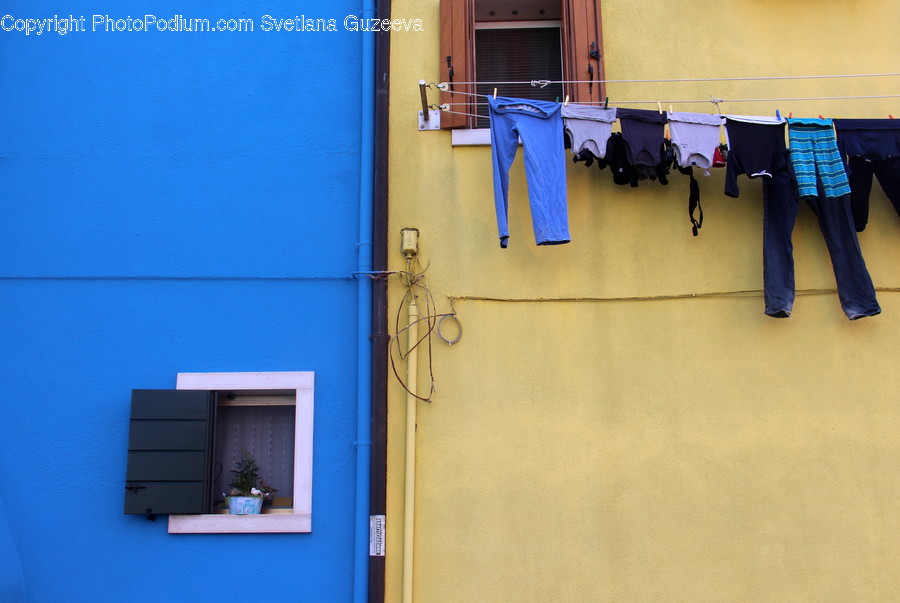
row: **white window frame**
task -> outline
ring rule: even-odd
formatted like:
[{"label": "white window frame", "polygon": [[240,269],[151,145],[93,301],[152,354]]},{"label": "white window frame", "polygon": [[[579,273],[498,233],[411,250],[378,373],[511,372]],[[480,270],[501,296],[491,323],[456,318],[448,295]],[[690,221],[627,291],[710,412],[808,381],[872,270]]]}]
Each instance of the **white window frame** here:
[{"label": "white window frame", "polygon": [[177,373],[176,390],[242,391],[295,390],[295,433],[293,507],[290,512],[254,515],[207,514],[201,515],[169,515],[168,533],[294,533],[311,532],[312,473],[314,385],[314,371],[296,372],[239,372],[217,373]]}]

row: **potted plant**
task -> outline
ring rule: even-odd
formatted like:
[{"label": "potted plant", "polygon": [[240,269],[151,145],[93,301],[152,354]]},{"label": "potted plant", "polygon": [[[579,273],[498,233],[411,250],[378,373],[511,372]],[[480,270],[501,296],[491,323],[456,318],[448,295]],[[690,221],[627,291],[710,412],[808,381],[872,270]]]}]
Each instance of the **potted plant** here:
[{"label": "potted plant", "polygon": [[259,466],[257,462],[249,451],[243,450],[243,457],[236,465],[235,469],[231,470],[232,480],[229,484],[232,488],[226,496],[226,501],[230,514],[260,514],[264,498],[271,498],[276,490],[267,485],[259,475]]}]

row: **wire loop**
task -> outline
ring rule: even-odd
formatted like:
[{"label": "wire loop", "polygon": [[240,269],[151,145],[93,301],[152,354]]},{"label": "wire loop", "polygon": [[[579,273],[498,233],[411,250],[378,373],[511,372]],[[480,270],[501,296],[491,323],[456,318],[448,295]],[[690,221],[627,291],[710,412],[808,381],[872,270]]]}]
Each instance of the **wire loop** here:
[{"label": "wire loop", "polygon": [[[451,346],[456,343],[459,342],[462,336],[462,327],[461,323],[454,312],[450,314],[443,315],[438,322],[436,333],[439,338],[446,343]],[[449,340],[442,334],[441,329],[444,321],[449,318],[455,321],[457,325],[457,334],[455,338],[451,340]]]}]

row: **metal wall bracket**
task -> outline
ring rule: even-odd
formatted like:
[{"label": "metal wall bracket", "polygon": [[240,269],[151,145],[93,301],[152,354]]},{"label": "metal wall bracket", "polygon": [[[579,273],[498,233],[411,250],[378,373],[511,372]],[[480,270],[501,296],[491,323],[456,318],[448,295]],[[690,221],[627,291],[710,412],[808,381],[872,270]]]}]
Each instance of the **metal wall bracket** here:
[{"label": "metal wall bracket", "polygon": [[435,130],[440,130],[440,115],[441,111],[438,109],[428,109],[428,119],[426,120],[422,110],[418,111],[418,122],[420,131]]}]

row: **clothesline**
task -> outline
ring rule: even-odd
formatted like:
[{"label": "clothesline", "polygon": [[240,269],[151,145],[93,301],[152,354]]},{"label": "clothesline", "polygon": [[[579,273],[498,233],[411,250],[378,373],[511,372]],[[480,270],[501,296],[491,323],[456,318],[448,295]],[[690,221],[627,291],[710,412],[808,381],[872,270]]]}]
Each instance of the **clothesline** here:
[{"label": "clothesline", "polygon": [[[838,96],[798,97],[764,98],[734,99],[724,99],[711,97],[707,99],[651,100],[628,100],[616,101],[615,105],[636,104],[655,104],[658,102],[664,104],[689,103],[702,103],[709,102],[714,104],[730,102],[771,102],[794,101],[837,100],[870,99],[893,98],[900,98],[900,94],[890,94],[888,95],[872,95]],[[482,98],[489,98],[491,94],[485,94],[456,91],[452,91],[449,93]],[[598,104],[600,101],[592,103],[574,103],[577,104]],[[470,103],[445,103],[448,104],[472,104]]]},{"label": "clothesline", "polygon": [[[900,76],[900,73],[876,73],[872,74],[847,74],[825,75],[779,76],[737,77],[703,78],[675,78],[653,79],[622,79],[590,80],[544,80],[514,81],[450,82],[456,85],[474,85],[478,84],[487,85],[529,84],[536,87],[545,87],[552,84],[608,83],[655,83],[678,82],[703,82],[736,81],[792,80],[807,79],[833,79],[848,78]],[[432,82],[429,87],[433,85],[439,89],[447,91],[450,83],[444,82],[437,84]]]},{"label": "clothesline", "polygon": [[[512,82],[453,82],[457,85],[485,85],[492,86],[516,84],[543,88],[551,84],[610,83],[700,82],[739,81],[822,79],[829,79],[900,76],[900,73],[870,73],[865,74],[798,75],[794,76],[773,76],[706,78],[691,78],[596,80],[536,80]],[[662,105],[712,103],[718,108],[720,103],[786,102],[809,101],[877,99],[900,98],[900,94],[875,95],[826,96],[804,97],[756,98],[725,99],[712,96],[708,99],[615,100],[614,106],[653,104]],[[454,105],[472,106],[472,103],[448,103],[427,105],[424,88],[433,88],[452,94],[480,98],[487,98],[491,95],[452,90],[446,81],[439,84],[433,82],[426,84],[424,80],[420,80],[419,85],[421,91],[423,111],[427,108],[439,109],[445,112],[473,117],[485,117],[464,111],[454,111],[450,107]],[[608,106],[608,97],[604,102],[598,101],[579,104]]]},{"label": "clothesline", "polygon": [[[642,104],[659,104],[666,105],[700,103],[711,103],[717,106],[724,103],[774,102],[812,101],[823,100],[845,100],[868,99],[900,98],[900,94],[888,95],[841,96],[821,97],[812,97],[741,99],[718,99],[714,98],[694,100],[662,100],[658,101],[638,100],[632,100],[618,101],[615,106]],[[464,115],[472,117],[488,117],[467,112],[455,111],[449,108],[455,105],[471,106],[471,103],[454,102],[456,103],[446,103],[439,105],[435,104],[429,105],[429,108],[442,110],[443,112]],[[491,95],[456,92],[459,94],[487,98]],[[596,102],[592,103],[569,103],[582,105],[589,104],[597,105],[604,103]],[[474,103],[479,106],[486,106],[486,103]]]}]

